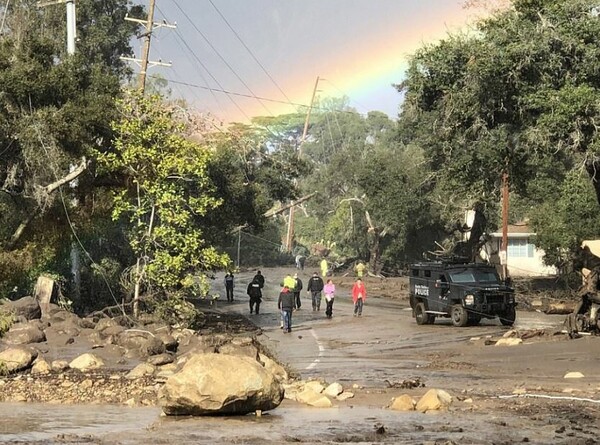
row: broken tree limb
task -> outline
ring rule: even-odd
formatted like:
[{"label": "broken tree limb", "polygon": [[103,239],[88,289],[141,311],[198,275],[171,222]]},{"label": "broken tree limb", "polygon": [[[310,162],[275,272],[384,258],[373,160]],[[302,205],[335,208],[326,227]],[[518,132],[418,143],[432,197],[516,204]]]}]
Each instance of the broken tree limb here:
[{"label": "broken tree limb", "polygon": [[[57,190],[60,187],[74,180],[82,174],[87,168],[87,161],[85,157],[83,157],[80,165],[64,177],[42,188],[46,194],[50,194]],[[35,209],[29,213],[29,214],[19,225],[11,237],[6,246],[7,250],[12,250],[15,246],[28,226],[39,213],[39,209]]]},{"label": "broken tree limb", "polygon": [[275,216],[297,205],[310,199],[315,196],[319,192],[314,192],[310,194],[309,194],[278,209],[269,211],[263,214],[263,216],[268,218],[269,217]]}]

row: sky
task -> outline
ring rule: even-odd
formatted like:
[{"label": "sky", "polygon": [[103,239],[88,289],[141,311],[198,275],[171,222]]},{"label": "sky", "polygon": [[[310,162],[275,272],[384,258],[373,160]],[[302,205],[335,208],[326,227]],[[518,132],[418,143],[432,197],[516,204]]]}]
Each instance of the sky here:
[{"label": "sky", "polygon": [[[223,122],[248,122],[252,116],[273,116],[297,111],[300,105],[308,105],[318,76],[318,98],[348,96],[349,105],[361,113],[378,110],[396,119],[402,97],[391,85],[403,81],[409,55],[424,44],[433,43],[453,32],[463,29],[474,19],[477,12],[463,8],[464,0],[156,0],[155,22],[177,23],[176,29],[158,28],[153,34],[150,59],[173,63],[171,67],[156,66],[149,69],[148,75],[167,78],[174,97],[183,97],[195,108]],[[141,54],[141,42],[133,44],[136,56]],[[148,6],[147,0],[140,1]]]}]

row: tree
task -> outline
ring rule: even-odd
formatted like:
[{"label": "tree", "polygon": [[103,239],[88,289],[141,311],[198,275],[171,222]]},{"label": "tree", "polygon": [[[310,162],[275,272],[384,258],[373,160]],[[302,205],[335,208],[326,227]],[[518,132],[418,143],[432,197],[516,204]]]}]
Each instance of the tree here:
[{"label": "tree", "polygon": [[[125,187],[114,194],[113,220],[122,220],[127,224],[128,239],[137,259],[133,272],[134,286],[134,315],[138,315],[139,296],[142,288],[166,297],[181,289],[186,290],[195,286],[196,273],[227,267],[229,260],[226,255],[220,254],[205,241],[202,230],[195,222],[195,218],[205,216],[222,202],[213,196],[214,187],[207,174],[207,166],[212,155],[211,148],[190,141],[183,136],[184,126],[177,120],[176,109],[163,104],[159,96],[144,98],[134,92],[128,92],[123,99],[118,101],[118,109],[122,118],[112,124],[116,136],[113,150],[98,153],[99,162],[109,172],[114,172],[127,178]],[[201,291],[206,293],[208,286],[203,274],[199,276]]]},{"label": "tree", "polygon": [[[7,9],[1,8],[0,13],[6,21],[0,41],[0,150],[0,267],[9,272],[2,282],[8,286],[19,285],[24,293],[35,275],[45,269],[67,276],[69,264],[60,257],[69,251],[63,246],[71,244],[71,225],[87,220],[78,216],[92,213],[90,203],[99,208],[97,199],[91,199],[97,177],[89,172],[94,168],[91,154],[96,148],[109,146],[112,135],[109,123],[115,116],[114,98],[120,94],[120,83],[129,71],[117,57],[130,50],[129,42],[138,27],[122,20],[126,13],[138,14],[143,8],[129,6],[126,0],[78,1],[78,39],[77,53],[70,57],[65,53],[64,30],[64,7],[39,8],[34,0],[6,3]],[[65,214],[65,208],[70,212],[70,222]]]},{"label": "tree", "polygon": [[514,0],[510,9],[503,9],[478,24],[477,32],[450,36],[440,43],[422,48],[413,55],[405,82],[397,87],[406,97],[400,120],[400,137],[406,143],[413,143],[423,147],[435,177],[436,189],[444,191],[448,200],[484,200],[492,209],[499,200],[500,178],[504,170],[509,173],[512,191],[535,206],[544,202],[547,195],[556,196],[564,179],[576,165],[584,165],[600,202],[600,147],[597,129],[600,98],[600,64],[599,60],[600,28],[597,2],[589,0]]}]

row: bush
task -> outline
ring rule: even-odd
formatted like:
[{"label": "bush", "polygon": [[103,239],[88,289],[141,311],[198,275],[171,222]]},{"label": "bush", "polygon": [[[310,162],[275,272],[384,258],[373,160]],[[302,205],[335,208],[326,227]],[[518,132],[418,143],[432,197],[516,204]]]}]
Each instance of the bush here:
[{"label": "bush", "polygon": [[10,328],[14,322],[14,318],[12,313],[7,310],[3,309],[0,309],[0,337],[2,337]]}]

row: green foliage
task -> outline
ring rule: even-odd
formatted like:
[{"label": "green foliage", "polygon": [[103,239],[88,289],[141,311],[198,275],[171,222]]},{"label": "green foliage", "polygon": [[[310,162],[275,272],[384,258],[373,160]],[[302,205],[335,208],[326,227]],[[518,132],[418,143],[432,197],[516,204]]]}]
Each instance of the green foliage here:
[{"label": "green foliage", "polygon": [[[2,308],[0,308],[0,337],[2,337],[10,328],[14,322],[14,318],[12,313]],[[0,375],[2,375],[2,371],[0,366]]]},{"label": "green foliage", "polygon": [[582,172],[574,171],[568,174],[561,186],[559,200],[548,202],[536,209],[532,216],[532,226],[537,234],[535,242],[540,247],[544,249],[545,253],[544,261],[561,269],[569,265],[576,256],[580,249],[581,241],[588,239],[597,239],[600,232],[600,215],[598,211],[598,206],[592,185]]},{"label": "green foliage", "polygon": [[202,316],[202,314],[191,302],[187,301],[181,292],[171,293],[168,299],[153,299],[148,302],[148,308],[150,312],[162,322],[165,322],[172,326],[183,328],[193,328],[199,324]]},{"label": "green foliage", "polygon": [[114,198],[113,219],[124,223],[127,227],[127,236],[132,250],[140,261],[141,269],[136,269],[136,280],[142,279],[147,286],[166,295],[191,284],[189,276],[198,272],[223,268],[229,263],[227,256],[219,253],[205,241],[202,230],[195,222],[197,218],[203,217],[221,204],[221,200],[213,196],[214,188],[207,173],[207,166],[211,156],[210,148],[193,142],[184,137],[185,126],[177,119],[176,108],[165,105],[157,95],[145,98],[134,92],[129,92],[117,103],[123,119],[112,124],[116,137],[113,150],[97,154],[99,163],[107,171],[127,177],[127,187],[115,191]]}]

